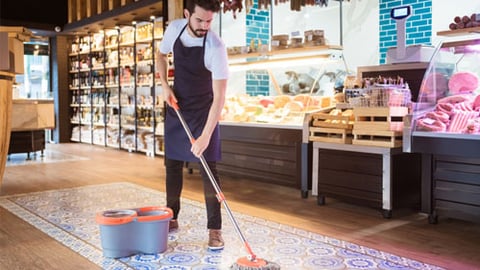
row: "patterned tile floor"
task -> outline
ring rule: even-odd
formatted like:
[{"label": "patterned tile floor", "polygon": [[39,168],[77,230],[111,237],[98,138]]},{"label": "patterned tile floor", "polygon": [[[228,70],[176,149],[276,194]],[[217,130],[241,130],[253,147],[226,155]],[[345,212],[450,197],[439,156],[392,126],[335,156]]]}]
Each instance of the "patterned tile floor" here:
[{"label": "patterned tile floor", "polygon": [[[213,252],[206,248],[207,236],[204,203],[182,199],[182,210],[179,217],[180,229],[168,234],[167,247],[163,253],[153,254],[139,254],[117,259],[103,257],[100,231],[100,227],[95,221],[95,214],[108,210],[129,209],[147,206],[161,206],[165,204],[164,199],[165,193],[130,183],[115,183],[0,197],[0,205],[71,249],[105,269],[160,269],[191,270],[228,269],[237,259],[247,254],[228,218],[224,213],[224,225],[223,232],[226,245],[225,250]],[[442,269],[438,267],[352,243],[343,241],[262,219],[234,212],[234,215],[253,250],[258,257],[278,263],[282,269],[383,269],[389,270],[410,269]]]}]

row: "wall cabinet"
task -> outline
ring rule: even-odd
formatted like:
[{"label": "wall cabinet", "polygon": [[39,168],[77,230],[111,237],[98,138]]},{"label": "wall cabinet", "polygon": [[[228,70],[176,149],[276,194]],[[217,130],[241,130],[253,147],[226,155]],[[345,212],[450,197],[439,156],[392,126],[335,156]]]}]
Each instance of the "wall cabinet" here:
[{"label": "wall cabinet", "polygon": [[163,108],[162,89],[155,71],[155,61],[154,56],[163,35],[163,23],[161,18],[150,21],[138,23],[89,35],[76,37],[72,42],[69,56],[70,64],[69,74],[70,80],[69,84],[72,132],[71,139],[73,141],[100,145],[133,151],[145,152],[152,155],[162,154],[163,146],[161,122],[163,124]]}]

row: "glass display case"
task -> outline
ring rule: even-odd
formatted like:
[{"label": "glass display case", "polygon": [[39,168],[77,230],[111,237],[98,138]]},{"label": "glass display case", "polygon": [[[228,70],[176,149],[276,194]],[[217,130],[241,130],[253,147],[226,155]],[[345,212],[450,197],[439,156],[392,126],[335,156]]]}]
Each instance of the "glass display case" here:
[{"label": "glass display case", "polygon": [[[436,153],[441,154],[467,156],[480,156],[476,149],[480,149],[480,38],[472,39],[454,38],[445,40],[438,48],[424,76],[417,102],[414,103],[410,133],[411,142],[405,145],[406,151]],[[452,143],[457,146],[452,148]]]},{"label": "glass display case", "polygon": [[480,223],[480,180],[479,175],[480,167],[480,38],[477,36],[453,35],[452,31],[447,33],[448,37],[439,45],[424,76],[417,102],[413,104],[412,113],[407,119],[411,123],[404,129],[404,151],[422,153],[422,212],[429,213],[429,223],[437,223],[439,216],[466,220]]},{"label": "glass display case", "polygon": [[335,101],[334,97],[336,93],[343,91],[343,82],[348,73],[348,69],[344,60],[342,46],[325,45],[258,52],[233,54],[229,55],[230,70],[232,75],[229,79],[228,91],[222,118],[222,124],[241,124],[302,129],[303,122],[305,115],[334,105]]}]

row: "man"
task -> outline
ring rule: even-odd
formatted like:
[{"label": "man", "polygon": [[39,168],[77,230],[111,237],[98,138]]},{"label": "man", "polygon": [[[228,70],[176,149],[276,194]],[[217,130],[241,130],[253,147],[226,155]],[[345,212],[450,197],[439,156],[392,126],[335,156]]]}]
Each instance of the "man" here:
[{"label": "man", "polygon": [[[157,60],[163,91],[163,97],[167,104],[165,122],[165,153],[167,206],[173,210],[174,216],[170,223],[170,231],[178,228],[178,216],[180,208],[180,198],[183,182],[183,172],[184,162],[199,162],[198,156],[204,156],[217,182],[216,162],[220,160],[220,142],[218,122],[224,105],[226,88],[228,76],[228,62],[226,50],[224,43],[216,33],[209,31],[214,16],[220,9],[220,1],[212,0],[187,0],[184,12],[185,19],[171,21],[164,34]],[[222,220],[221,215],[221,203],[217,200],[215,191],[201,164],[200,171],[203,181],[205,199],[207,214],[209,235],[208,248],[215,250],[221,249],[225,246],[221,233]],[[176,102],[195,139],[192,144],[188,138],[172,106],[172,102]],[[174,81],[173,89],[169,87],[167,79],[168,63],[167,55],[173,51]]]}]

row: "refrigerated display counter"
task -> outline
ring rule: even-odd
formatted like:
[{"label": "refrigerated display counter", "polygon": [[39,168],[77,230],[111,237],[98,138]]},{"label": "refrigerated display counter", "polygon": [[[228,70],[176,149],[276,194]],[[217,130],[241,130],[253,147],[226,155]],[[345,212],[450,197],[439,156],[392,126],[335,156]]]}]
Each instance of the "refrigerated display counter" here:
[{"label": "refrigerated display counter", "polygon": [[438,217],[456,218],[480,223],[480,79],[480,37],[476,37],[464,36],[454,36],[446,37],[436,50],[425,74],[417,101],[412,108],[412,114],[408,115],[404,131],[404,152],[422,153],[422,211],[428,213],[430,223],[438,223]]}]

